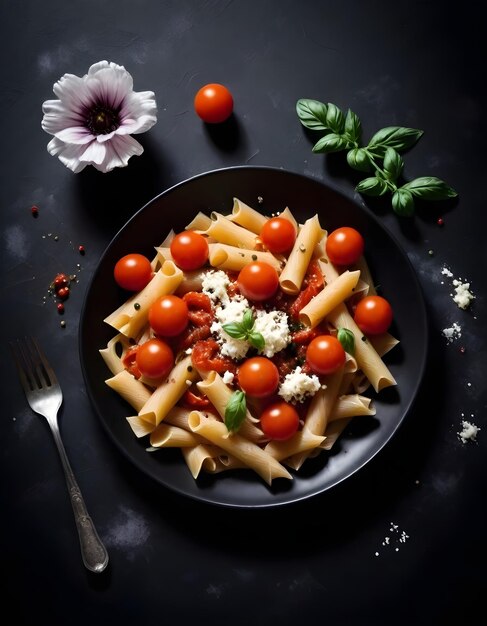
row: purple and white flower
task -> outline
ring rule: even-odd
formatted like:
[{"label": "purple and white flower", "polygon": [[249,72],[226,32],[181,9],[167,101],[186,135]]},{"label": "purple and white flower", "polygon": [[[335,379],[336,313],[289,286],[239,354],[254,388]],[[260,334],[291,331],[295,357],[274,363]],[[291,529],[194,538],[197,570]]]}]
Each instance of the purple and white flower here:
[{"label": "purple and white flower", "polygon": [[132,76],[121,66],[111,62],[101,61],[91,66],[87,74],[82,77],[67,73],[53,85],[53,91],[59,99],[45,101],[42,108],[44,115],[42,122],[42,129],[54,136],[47,146],[48,152],[54,156],[58,156],[62,163],[77,174],[90,164],[102,172],[108,172],[117,167],[127,166],[130,156],[143,154],[143,147],[130,135],[145,132],[157,122],[157,108],[154,93],[150,91],[134,92]]}]

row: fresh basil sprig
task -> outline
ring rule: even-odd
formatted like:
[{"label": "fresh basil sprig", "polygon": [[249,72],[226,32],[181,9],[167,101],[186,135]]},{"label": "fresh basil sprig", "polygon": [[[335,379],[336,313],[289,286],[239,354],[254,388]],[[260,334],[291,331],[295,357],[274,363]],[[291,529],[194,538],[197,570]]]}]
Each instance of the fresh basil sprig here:
[{"label": "fresh basil sprig", "polygon": [[339,328],[337,333],[337,337],[345,351],[351,355],[353,355],[355,351],[355,338],[353,333],[351,330],[344,328]]},{"label": "fresh basil sprig", "polygon": [[265,346],[265,339],[261,333],[254,331],[255,320],[251,309],[246,309],[243,317],[242,322],[233,322],[222,325],[223,330],[232,338],[248,341],[251,345],[259,350],[263,350]]},{"label": "fresh basil sprig", "polygon": [[247,407],[246,406],[246,396],[244,392],[237,390],[232,395],[225,409],[224,422],[230,432],[236,432],[242,424],[246,416]]},{"label": "fresh basil sprig", "polygon": [[414,214],[416,197],[425,200],[441,200],[457,197],[457,192],[439,178],[428,176],[417,178],[402,185],[398,182],[403,172],[404,162],[399,152],[411,148],[423,135],[423,130],[397,126],[386,127],[376,132],[365,146],[361,145],[362,125],[357,115],[349,109],[345,115],[335,104],[329,103],[325,104],[316,100],[299,99],[296,106],[297,115],[302,125],[311,130],[322,131],[323,135],[312,148],[313,153],[328,153],[342,151],[347,151],[347,161],[350,167],[358,171],[370,173],[370,176],[361,181],[356,187],[357,192],[370,196],[382,196],[388,193],[392,193],[392,208],[400,216],[410,216]]}]

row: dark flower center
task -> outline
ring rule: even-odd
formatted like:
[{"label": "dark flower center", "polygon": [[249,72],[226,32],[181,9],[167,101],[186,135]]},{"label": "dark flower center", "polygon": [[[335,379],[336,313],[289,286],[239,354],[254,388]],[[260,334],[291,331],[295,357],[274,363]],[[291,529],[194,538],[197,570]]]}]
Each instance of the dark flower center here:
[{"label": "dark flower center", "polygon": [[108,107],[96,104],[86,113],[85,125],[94,135],[107,134],[116,130],[120,125],[119,112]]}]

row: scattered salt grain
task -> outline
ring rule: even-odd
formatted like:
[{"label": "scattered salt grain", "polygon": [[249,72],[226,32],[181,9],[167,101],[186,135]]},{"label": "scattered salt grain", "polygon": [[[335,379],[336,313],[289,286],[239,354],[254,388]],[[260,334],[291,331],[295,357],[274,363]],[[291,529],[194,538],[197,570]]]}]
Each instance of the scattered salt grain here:
[{"label": "scattered salt grain", "polygon": [[447,343],[452,343],[456,339],[461,338],[461,326],[455,321],[452,326],[448,328],[442,329],[442,335],[447,339]]},{"label": "scattered salt grain", "polygon": [[[409,539],[409,535],[404,531],[399,529],[399,525],[392,522],[390,524],[389,531],[393,536],[386,535],[382,541],[382,545],[388,549],[392,549],[394,545],[394,551],[397,552],[400,550],[397,544],[404,544]],[[379,556],[379,552],[375,551],[375,556]]]},{"label": "scattered salt grain", "polygon": [[477,426],[469,421],[463,420],[462,423],[462,430],[457,433],[459,437],[463,444],[467,443],[469,441],[476,441],[477,434],[481,429]]}]

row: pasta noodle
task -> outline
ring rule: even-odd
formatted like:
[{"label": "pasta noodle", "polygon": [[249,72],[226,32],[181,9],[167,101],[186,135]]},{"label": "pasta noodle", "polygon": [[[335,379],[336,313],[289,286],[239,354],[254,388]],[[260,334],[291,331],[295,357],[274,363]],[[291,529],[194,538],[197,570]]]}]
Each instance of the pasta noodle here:
[{"label": "pasta noodle", "polygon": [[[156,251],[151,263],[153,276],[142,290],[134,294],[103,320],[117,332],[99,352],[111,374],[104,382],[136,411],[126,419],[136,438],[148,437],[151,452],[165,448],[179,448],[189,472],[196,480],[202,472],[214,474],[235,470],[252,470],[270,486],[275,479],[293,479],[289,470],[298,471],[306,460],[331,449],[352,418],[376,415],[375,405],[363,392],[371,385],[376,392],[396,383],[383,358],[399,341],[388,332],[364,337],[353,317],[354,306],[365,296],[376,294],[371,272],[364,256],[345,269],[331,263],[326,251],[327,233],[316,214],[300,224],[287,206],[278,216],[294,224],[295,239],[289,254],[273,254],[262,229],[270,218],[234,197],[231,215],[198,213],[186,228],[205,240],[208,252],[206,264],[183,271],[178,265],[177,246],[170,246],[176,234],[171,230]],[[339,338],[342,330],[351,331],[355,345],[339,364],[326,375],[314,372],[308,350],[312,338],[326,333]],[[186,308],[185,330],[166,337],[156,333],[149,322],[151,306],[159,297],[172,295],[182,299]],[[264,301],[244,297],[245,290],[235,275],[254,261],[271,267],[279,290]],[[254,355],[272,363],[278,379],[270,391],[260,395],[246,388],[239,375],[244,361]],[[296,421],[285,437],[273,434],[264,423],[268,409],[281,405],[289,408]],[[164,342],[171,360],[167,368],[153,370],[143,366],[143,347],[152,343]]]}]

